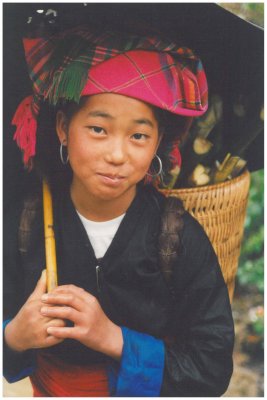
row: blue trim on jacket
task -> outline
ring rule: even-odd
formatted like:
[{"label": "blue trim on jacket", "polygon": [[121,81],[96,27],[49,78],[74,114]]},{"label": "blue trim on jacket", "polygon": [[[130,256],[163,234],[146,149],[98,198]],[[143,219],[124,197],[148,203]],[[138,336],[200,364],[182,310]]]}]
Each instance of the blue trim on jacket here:
[{"label": "blue trim on jacket", "polygon": [[[164,366],[165,352],[163,341],[146,334],[144,334],[122,327],[123,340],[124,342],[122,355],[120,363],[114,361],[110,365],[108,370],[109,386],[111,396],[119,397],[128,396],[158,397],[160,393],[162,383]],[[16,365],[15,371],[4,371],[4,376],[9,383],[14,383],[32,374],[36,367],[34,357],[29,357],[26,363],[15,362],[19,360],[24,353],[20,353],[12,351],[4,342],[4,350],[7,356],[14,358],[14,365]],[[11,320],[7,320],[2,323],[4,329]]]},{"label": "blue trim on jacket", "polygon": [[3,321],[3,333],[8,323],[11,322],[11,319],[6,319],[8,320]]},{"label": "blue trim on jacket", "polygon": [[122,356],[120,363],[114,362],[110,367],[108,372],[109,380],[110,395],[116,397],[140,397],[158,397],[160,394],[163,376],[165,353],[165,349],[163,341],[146,334],[144,334],[122,327],[122,331],[124,343]]}]

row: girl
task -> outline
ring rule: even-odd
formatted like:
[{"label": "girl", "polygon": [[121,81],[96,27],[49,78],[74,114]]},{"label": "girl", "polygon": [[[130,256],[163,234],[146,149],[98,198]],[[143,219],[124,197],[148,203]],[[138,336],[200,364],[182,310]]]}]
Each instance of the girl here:
[{"label": "girl", "polygon": [[[212,246],[200,225],[187,212],[183,213],[179,252],[175,258],[172,274],[172,290],[162,274],[159,255],[159,241],[165,198],[150,184],[153,177],[161,175],[162,167],[161,155],[172,168],[181,164],[177,144],[193,117],[203,114],[207,108],[207,91],[205,74],[198,58],[188,49],[164,42],[154,37],[121,36],[110,32],[92,33],[86,28],[76,28],[45,39],[26,39],[24,43],[26,58],[33,83],[33,95],[22,101],[12,121],[17,127],[15,137],[23,152],[25,164],[49,181],[52,190],[59,284],[52,292],[46,293],[45,258],[42,212],[37,186],[34,206],[31,211],[30,234],[26,247],[22,243],[21,232],[17,243],[18,226],[23,229],[21,215],[22,206],[13,209],[6,238],[4,283],[5,293],[4,373],[10,383],[30,375],[35,396],[219,396],[227,389],[232,372],[233,324],[227,290]],[[174,120],[177,132],[169,121]]]}]

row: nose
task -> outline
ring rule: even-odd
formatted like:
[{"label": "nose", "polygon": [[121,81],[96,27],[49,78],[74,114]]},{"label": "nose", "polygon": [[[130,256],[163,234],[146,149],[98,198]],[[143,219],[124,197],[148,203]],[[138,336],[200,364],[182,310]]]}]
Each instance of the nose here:
[{"label": "nose", "polygon": [[118,139],[113,138],[113,140],[109,142],[105,157],[105,158],[107,162],[115,165],[119,165],[125,163],[127,159],[127,152],[126,145],[123,139],[118,138]]}]

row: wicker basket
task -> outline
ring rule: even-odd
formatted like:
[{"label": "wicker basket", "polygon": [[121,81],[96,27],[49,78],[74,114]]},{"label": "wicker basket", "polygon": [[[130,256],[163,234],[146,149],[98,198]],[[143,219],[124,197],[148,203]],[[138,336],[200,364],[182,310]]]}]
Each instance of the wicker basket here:
[{"label": "wicker basket", "polygon": [[179,197],[183,202],[186,210],[199,221],[205,230],[214,248],[219,260],[223,274],[225,280],[228,288],[230,299],[232,301],[234,292],[235,282],[235,276],[237,271],[241,245],[243,235],[250,181],[250,174],[246,170],[242,175],[229,181],[214,185],[194,188],[190,188],[169,190],[161,190],[165,195]]}]

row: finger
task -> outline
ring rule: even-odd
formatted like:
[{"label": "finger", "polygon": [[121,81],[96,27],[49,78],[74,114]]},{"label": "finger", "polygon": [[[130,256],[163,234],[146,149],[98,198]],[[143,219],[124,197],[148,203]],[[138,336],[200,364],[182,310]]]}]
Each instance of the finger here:
[{"label": "finger", "polygon": [[48,323],[47,324],[47,328],[50,327],[62,327],[66,326],[66,322],[62,319],[58,319],[58,318],[56,319],[50,319]]},{"label": "finger", "polygon": [[45,341],[45,345],[42,347],[50,347],[58,344],[62,342],[63,340],[64,342],[64,338],[60,338],[53,336],[49,334],[46,338]]},{"label": "finger", "polygon": [[58,292],[65,293],[72,293],[78,295],[80,295],[86,293],[90,294],[84,290],[84,289],[71,284],[69,285],[62,285],[55,288],[51,293],[60,293]]},{"label": "finger", "polygon": [[78,302],[76,303],[75,304],[75,299],[80,299],[80,301],[84,301],[88,304],[90,304],[94,306],[96,302],[98,305],[98,300],[91,293],[87,292],[83,289],[73,285],[63,285],[58,287],[48,294],[43,295],[42,297],[42,301],[47,302],[52,304],[53,302],[52,297],[49,296],[51,296],[60,294],[64,294],[72,296],[73,301],[72,302],[70,297],[70,303],[68,300],[68,304],[70,304],[74,307],[80,310]]},{"label": "finger", "polygon": [[78,311],[80,311],[84,309],[84,300],[78,297],[75,294],[71,293],[49,293],[51,294],[46,294],[41,297],[42,302],[46,304],[47,306],[54,305],[60,305],[72,307]]},{"label": "finger", "polygon": [[60,303],[62,304],[66,304],[74,308],[78,311],[82,311],[84,308],[84,303],[85,303],[90,306],[91,309],[95,309],[97,307],[101,307],[97,298],[90,293],[85,291],[85,290],[76,286],[72,285],[64,285],[66,286],[61,286],[61,288],[56,291],[52,293],[46,294],[42,296],[42,300],[45,299],[49,299],[48,303],[53,305],[53,298],[49,296],[51,296],[56,295],[54,296],[63,295],[67,295],[70,297],[66,298],[66,302]]},{"label": "finger", "polygon": [[43,270],[40,278],[38,281],[36,286],[33,292],[32,293],[29,298],[32,300],[35,299],[39,299],[45,292],[46,294],[47,289],[46,280],[46,270]]},{"label": "finger", "polygon": [[61,339],[65,339],[69,338],[70,339],[74,339],[79,340],[80,335],[79,334],[78,329],[74,327],[65,327],[61,328],[55,327],[51,327],[47,328],[47,333],[53,337],[55,337]]},{"label": "finger", "polygon": [[70,307],[66,306],[56,307],[57,306],[52,307],[48,307],[44,306],[46,307],[42,307],[40,311],[43,316],[49,317],[55,319],[67,319],[73,322],[74,323],[78,323],[80,319],[80,317],[79,319],[80,313],[74,309]]}]

